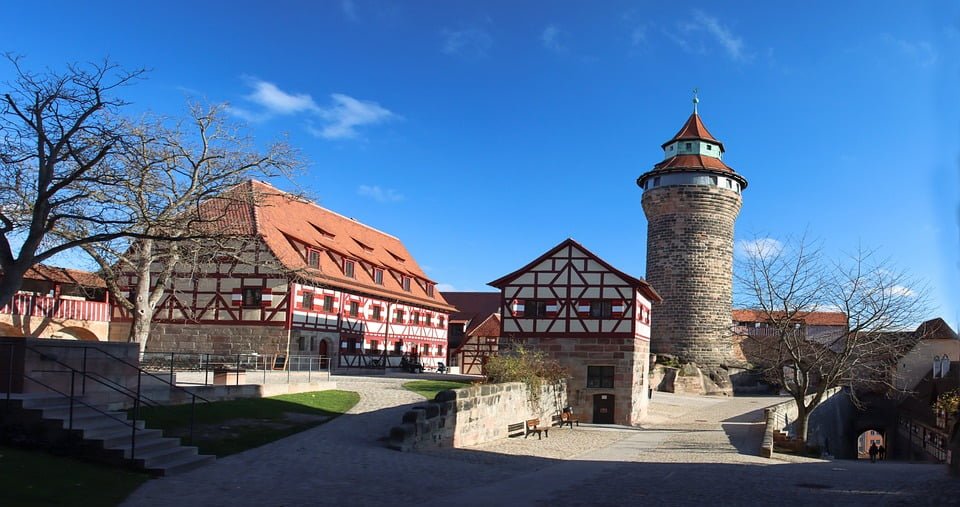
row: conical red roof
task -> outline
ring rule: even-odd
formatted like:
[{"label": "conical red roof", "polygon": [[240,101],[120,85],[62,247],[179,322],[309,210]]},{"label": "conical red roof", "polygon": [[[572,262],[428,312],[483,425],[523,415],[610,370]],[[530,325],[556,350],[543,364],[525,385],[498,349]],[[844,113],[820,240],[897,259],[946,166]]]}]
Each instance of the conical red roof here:
[{"label": "conical red roof", "polygon": [[662,144],[662,149],[671,143],[681,140],[702,140],[714,143],[719,146],[721,151],[724,151],[722,143],[711,135],[697,113],[693,113],[680,130],[672,139]]}]

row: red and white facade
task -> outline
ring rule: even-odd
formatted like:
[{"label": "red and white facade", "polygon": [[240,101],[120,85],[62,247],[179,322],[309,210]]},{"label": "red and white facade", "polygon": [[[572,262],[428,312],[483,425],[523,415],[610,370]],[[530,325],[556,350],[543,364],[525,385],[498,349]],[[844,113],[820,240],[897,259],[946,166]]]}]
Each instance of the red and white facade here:
[{"label": "red and white facade", "polygon": [[21,289],[8,304],[0,308],[0,336],[11,337],[21,336],[96,341],[106,341],[109,333],[111,310],[103,280],[93,273],[37,264],[26,272]]},{"label": "red and white facade", "polygon": [[[176,277],[159,306],[147,350],[229,354],[256,353],[269,356],[307,356],[328,358],[336,366],[398,365],[403,354],[414,355],[428,366],[444,360],[447,350],[447,320],[452,309],[397,238],[253,180],[232,192],[251,192],[257,199],[236,200],[258,204],[232,204],[229,226],[255,239],[242,262],[232,259],[207,264],[200,273],[183,273]],[[114,339],[123,339],[126,328],[115,325]],[[114,321],[128,321],[117,308]],[[125,282],[132,287],[136,279],[132,276]]]},{"label": "red and white facade", "polygon": [[648,402],[651,303],[661,299],[649,284],[616,269],[572,239],[568,239],[520,269],[489,284],[502,292],[500,344],[519,343],[544,351],[563,365],[570,375],[568,399],[581,418],[597,423],[636,424],[645,416]]}]

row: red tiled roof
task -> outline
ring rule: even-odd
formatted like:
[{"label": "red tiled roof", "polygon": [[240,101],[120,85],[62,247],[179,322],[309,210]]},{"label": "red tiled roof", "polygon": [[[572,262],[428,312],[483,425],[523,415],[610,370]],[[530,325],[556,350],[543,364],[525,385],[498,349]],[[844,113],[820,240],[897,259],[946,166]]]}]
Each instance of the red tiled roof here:
[{"label": "red tiled roof", "polygon": [[726,165],[722,160],[708,156],[693,154],[687,155],[677,155],[661,162],[655,165],[653,170],[659,173],[668,172],[681,172],[689,169],[718,171],[724,173],[729,173],[736,175],[734,170]]},{"label": "red tiled roof", "polygon": [[[847,317],[845,313],[841,312],[808,312],[797,315],[807,326],[847,326]],[[770,320],[767,313],[761,310],[739,309],[732,310],[732,317],[735,322],[766,322]],[[773,317],[782,317],[784,312],[772,312]]]},{"label": "red tiled roof", "polygon": [[492,313],[483,322],[473,328],[473,329],[466,333],[467,336],[476,337],[499,337],[501,328],[500,317],[499,313]]},{"label": "red tiled roof", "polygon": [[670,140],[662,144],[663,149],[669,144],[681,140],[702,140],[709,141],[716,144],[720,147],[721,152],[724,151],[722,143],[711,135],[701,120],[697,113],[693,113],[677,134]]},{"label": "red tiled roof", "polygon": [[959,335],[941,318],[936,318],[924,322],[916,329],[915,334],[919,339],[948,339],[957,340]]},{"label": "red tiled roof", "polygon": [[[432,307],[446,311],[454,310],[434,287],[432,296],[428,295],[424,284],[433,285],[398,238],[324,208],[312,202],[282,191],[263,182],[252,180],[227,192],[226,197],[232,201],[223,217],[225,225],[246,233],[255,231],[285,268],[291,270],[298,277],[321,284],[361,292],[383,298]],[[304,256],[296,247],[298,243],[319,250],[321,254],[319,268],[309,267]],[[347,277],[343,270],[342,257],[355,261],[354,278]],[[383,269],[383,285],[374,282],[373,267]],[[411,276],[410,291],[404,291],[400,276]]]},{"label": "red tiled roof", "polygon": [[66,284],[75,284],[83,287],[104,288],[106,287],[104,280],[96,274],[90,272],[38,264],[28,269],[23,278],[33,280],[47,281],[55,283]]},{"label": "red tiled roof", "polygon": [[[446,291],[441,293],[446,301],[457,308],[456,312],[450,314],[449,319],[451,322],[458,321],[472,324],[472,326],[479,325],[481,321],[491,314],[499,312],[502,295],[498,292],[454,292]],[[467,328],[466,332],[470,332]]]}]

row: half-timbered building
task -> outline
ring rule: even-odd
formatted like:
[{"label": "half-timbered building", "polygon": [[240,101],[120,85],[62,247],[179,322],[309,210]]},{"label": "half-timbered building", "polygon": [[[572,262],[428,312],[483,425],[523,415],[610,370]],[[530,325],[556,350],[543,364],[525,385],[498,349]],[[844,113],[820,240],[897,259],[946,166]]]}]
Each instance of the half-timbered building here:
[{"label": "half-timbered building", "polygon": [[646,415],[649,387],[651,302],[660,302],[660,297],[648,283],[618,270],[572,239],[567,239],[520,269],[489,284],[501,290],[501,344],[505,347],[516,343],[545,352],[558,361],[569,372],[568,401],[583,419],[596,423],[637,424]]},{"label": "half-timbered building", "polygon": [[450,315],[448,330],[449,349],[448,358],[451,373],[458,373],[472,375],[484,375],[484,366],[489,358],[497,354],[500,331],[500,304],[501,296],[499,292],[444,292],[443,297],[458,310]]},{"label": "half-timbered building", "polygon": [[[225,256],[204,264],[200,270],[179,274],[159,305],[147,351],[182,351],[224,354],[256,353],[270,357],[312,356],[328,358],[339,367],[398,365],[402,357],[416,357],[428,366],[446,358],[447,341],[447,319],[452,309],[398,238],[260,182],[251,181],[231,190],[228,212],[222,214],[226,226],[250,238],[240,255]],[[116,324],[111,331],[118,338],[128,331]],[[136,279],[132,275],[124,282],[133,288]],[[114,321],[124,321],[118,309]]]},{"label": "half-timbered building", "polygon": [[39,264],[26,271],[21,288],[7,305],[0,307],[0,336],[19,336],[97,341],[107,341],[110,322],[110,306],[104,281],[94,273]]}]

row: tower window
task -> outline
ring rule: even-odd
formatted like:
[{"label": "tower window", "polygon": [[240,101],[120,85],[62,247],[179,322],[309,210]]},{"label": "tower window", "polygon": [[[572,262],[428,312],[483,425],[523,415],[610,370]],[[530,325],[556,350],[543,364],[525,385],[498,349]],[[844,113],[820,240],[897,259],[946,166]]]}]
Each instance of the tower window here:
[{"label": "tower window", "polygon": [[692,143],[687,142],[686,144],[685,142],[685,149],[687,150],[691,150],[692,148]]},{"label": "tower window", "polygon": [[653,178],[653,187],[655,187],[659,186],[660,182],[660,177],[658,176]]},{"label": "tower window", "polygon": [[707,144],[706,147],[708,151],[711,150],[712,150],[712,145]]}]

